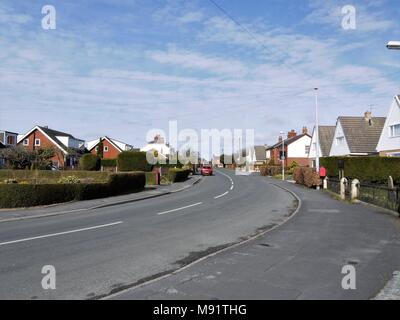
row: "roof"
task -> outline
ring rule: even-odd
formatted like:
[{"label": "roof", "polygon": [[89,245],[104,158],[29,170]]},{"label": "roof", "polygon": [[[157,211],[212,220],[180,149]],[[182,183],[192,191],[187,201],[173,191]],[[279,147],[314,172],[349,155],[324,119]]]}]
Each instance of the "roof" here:
[{"label": "roof", "polygon": [[[284,143],[286,146],[304,137],[305,136],[312,137],[307,133],[303,133],[291,138],[289,138],[284,140]],[[283,142],[279,142],[274,145],[268,148],[268,150],[277,148],[281,146]]]},{"label": "roof", "polygon": [[57,146],[59,148],[65,153],[67,154],[68,152],[68,146],[64,145],[57,137],[58,136],[67,137],[75,140],[82,141],[84,141],[76,138],[70,134],[63,132],[51,129],[47,127],[37,126],[36,126],[32,129],[22,137],[18,140],[21,141],[31,134],[34,130],[38,130],[42,131],[45,135],[47,135],[49,139],[53,141]]},{"label": "roof", "polygon": [[[102,141],[106,140],[110,142],[116,149],[122,152],[122,151],[126,151],[127,147],[129,147],[129,149],[133,149],[133,146],[132,146],[128,144],[106,136],[101,138]],[[100,138],[87,142],[87,143],[88,150],[90,151],[96,147],[99,144]]]},{"label": "roof", "polygon": [[319,126],[319,143],[321,151],[323,157],[329,156],[330,151],[334,137],[336,127],[334,126]]},{"label": "roof", "polygon": [[264,146],[256,146],[254,147],[255,153],[256,161],[262,161],[266,160],[266,147]]},{"label": "roof", "polygon": [[351,153],[372,153],[376,152],[376,148],[386,121],[386,117],[371,117],[372,123],[371,125],[364,117],[339,117],[338,121],[341,125],[349,148]]}]

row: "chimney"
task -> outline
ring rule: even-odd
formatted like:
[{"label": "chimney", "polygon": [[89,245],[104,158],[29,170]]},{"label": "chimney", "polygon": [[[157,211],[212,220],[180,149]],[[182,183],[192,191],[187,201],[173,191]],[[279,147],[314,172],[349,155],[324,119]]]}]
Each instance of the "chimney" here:
[{"label": "chimney", "polygon": [[372,121],[372,112],[370,111],[366,111],[364,114],[364,118],[366,122],[369,122],[367,123],[371,126],[373,124]]},{"label": "chimney", "polygon": [[297,136],[297,135],[296,131],[292,129],[290,132],[288,132],[287,138],[289,139]]},{"label": "chimney", "polygon": [[302,134],[308,134],[308,129],[305,125],[302,129]]}]

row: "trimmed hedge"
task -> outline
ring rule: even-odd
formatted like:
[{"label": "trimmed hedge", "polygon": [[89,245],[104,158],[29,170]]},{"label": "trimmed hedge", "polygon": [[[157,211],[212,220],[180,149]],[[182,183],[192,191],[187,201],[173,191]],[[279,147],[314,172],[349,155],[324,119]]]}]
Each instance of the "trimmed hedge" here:
[{"label": "trimmed hedge", "polygon": [[297,184],[306,185],[304,186],[310,187],[308,188],[315,187],[321,185],[321,180],[318,173],[312,168],[308,167],[296,167],[298,168],[294,169],[293,178]]},{"label": "trimmed hedge", "polygon": [[62,178],[70,176],[74,176],[80,179],[91,179],[95,182],[107,182],[109,177],[111,173],[107,172],[89,171],[62,171],[40,170],[12,170],[0,169],[0,182],[9,179],[17,180],[19,182],[23,181],[25,182],[36,183],[49,184],[58,182]]},{"label": "trimmed hedge", "polygon": [[170,168],[168,174],[168,180],[173,183],[176,182],[182,182],[188,179],[189,175],[191,172],[192,171],[183,169],[175,168]]},{"label": "trimmed hedge", "polygon": [[320,165],[326,168],[328,177],[339,177],[338,160],[344,160],[344,175],[348,178],[353,179],[358,178],[360,181],[376,183],[382,183],[386,184],[389,176],[392,176],[396,184],[400,184],[400,158],[392,157],[329,157],[321,159]]},{"label": "trimmed hedge", "polygon": [[119,195],[130,193],[144,189],[146,181],[145,173],[141,172],[133,173],[120,173],[110,175],[108,183],[80,184],[0,184],[0,208],[9,208],[28,207],[66,202],[76,200],[87,200]]},{"label": "trimmed hedge", "polygon": [[149,172],[152,168],[152,165],[148,163],[146,157],[146,153],[144,152],[128,151],[124,151],[119,154],[117,159],[117,163],[118,171],[122,172],[139,171]]},{"label": "trimmed hedge", "polygon": [[101,162],[100,158],[96,155],[94,155],[89,153],[83,155],[80,160],[80,167],[82,170],[91,171],[96,171],[100,170]]},{"label": "trimmed hedge", "polygon": [[282,174],[282,167],[278,166],[272,166],[269,165],[265,166],[260,166],[260,175],[265,176],[275,176],[281,174]]},{"label": "trimmed hedge", "polygon": [[101,166],[106,167],[117,167],[117,159],[101,159]]}]

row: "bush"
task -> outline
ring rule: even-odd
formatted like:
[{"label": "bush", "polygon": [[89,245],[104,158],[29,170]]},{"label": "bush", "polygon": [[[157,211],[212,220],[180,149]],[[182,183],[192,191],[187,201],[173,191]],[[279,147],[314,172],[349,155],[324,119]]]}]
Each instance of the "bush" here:
[{"label": "bush", "polygon": [[305,167],[297,167],[294,171],[293,178],[296,182],[298,184],[304,185],[310,188],[315,187],[321,185],[321,180],[319,176],[319,173],[315,172],[313,168]]},{"label": "bush", "polygon": [[173,183],[177,182],[181,182],[187,180],[191,171],[189,170],[182,169],[176,168],[170,168],[168,174],[168,180]]},{"label": "bush", "polygon": [[108,182],[106,183],[82,184],[84,183],[76,184],[0,184],[0,208],[9,208],[28,207],[66,202],[76,200],[87,200],[119,195],[135,192],[143,189],[145,185],[145,174],[141,172],[125,174],[111,174]]},{"label": "bush", "polygon": [[287,174],[291,175],[294,174],[295,169],[300,166],[299,165],[296,161],[294,161],[288,166],[287,170]]},{"label": "bush", "polygon": [[282,173],[282,167],[278,166],[272,166],[268,165],[266,166],[261,166],[260,169],[260,174],[263,176],[274,176],[278,175]]},{"label": "bush", "polygon": [[117,159],[101,159],[101,166],[104,167],[117,167]]},{"label": "bush", "polygon": [[142,171],[147,172],[151,171],[152,167],[147,161],[145,152],[128,151],[124,151],[119,154],[117,159],[117,163],[118,171],[123,172],[138,171]]},{"label": "bush", "polygon": [[321,158],[321,166],[326,167],[328,177],[339,177],[338,160],[344,160],[344,175],[351,180],[356,178],[363,182],[380,183],[386,184],[389,176],[392,176],[396,184],[400,184],[400,158],[394,157],[329,157],[325,158]]},{"label": "bush", "polygon": [[65,176],[67,177],[63,177],[57,182],[60,184],[76,184],[80,183],[80,179],[78,177],[74,176]]},{"label": "bush", "polygon": [[157,173],[153,172],[148,172],[144,173],[146,174],[146,185],[155,185],[157,184],[156,177]]},{"label": "bush", "polygon": [[101,162],[99,157],[95,155],[88,153],[89,154],[84,154],[80,160],[80,167],[82,170],[91,171],[96,171],[100,170],[100,168]]}]

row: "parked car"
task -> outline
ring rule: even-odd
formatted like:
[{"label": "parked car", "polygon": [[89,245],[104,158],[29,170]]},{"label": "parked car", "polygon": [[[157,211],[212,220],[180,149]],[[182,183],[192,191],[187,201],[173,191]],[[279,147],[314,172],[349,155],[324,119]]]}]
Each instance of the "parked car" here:
[{"label": "parked car", "polygon": [[213,167],[210,165],[203,165],[201,168],[201,175],[205,176],[206,175],[212,176],[213,174]]}]

